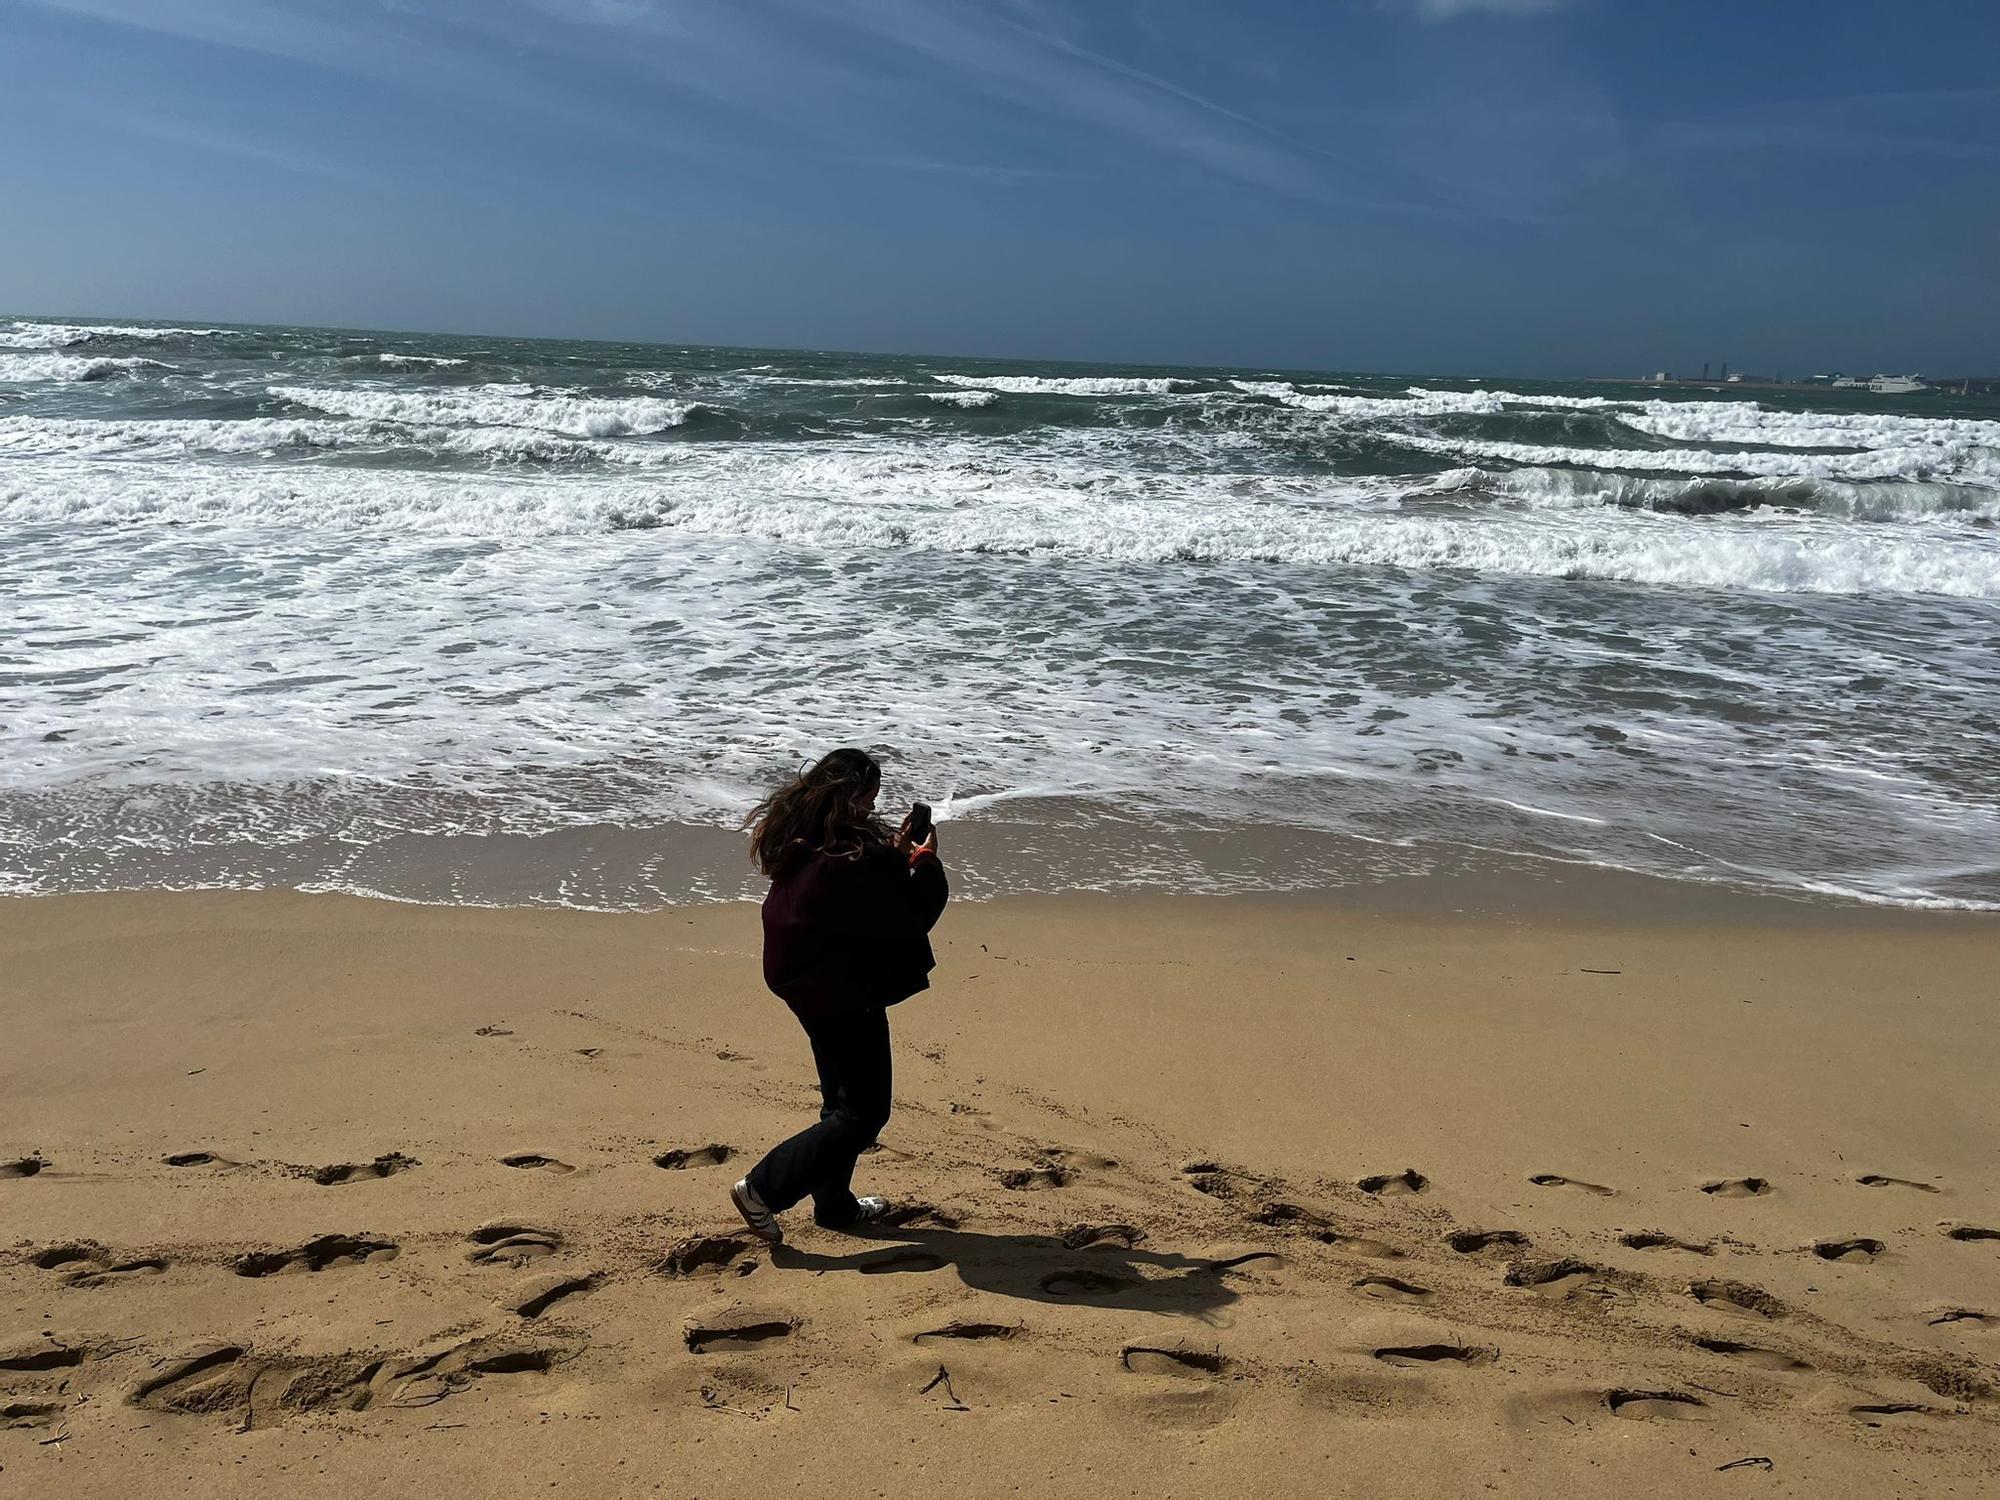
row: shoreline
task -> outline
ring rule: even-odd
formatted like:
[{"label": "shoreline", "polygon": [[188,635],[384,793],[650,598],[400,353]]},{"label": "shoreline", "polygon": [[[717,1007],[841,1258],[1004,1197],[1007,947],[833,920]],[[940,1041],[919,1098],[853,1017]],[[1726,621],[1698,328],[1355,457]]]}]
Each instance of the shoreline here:
[{"label": "shoreline", "polygon": [[[1638,868],[1586,850],[1516,848],[1438,838],[1405,840],[1276,824],[1141,820],[1116,825],[1073,820],[1052,800],[1032,820],[944,821],[956,900],[981,902],[1110,896],[1137,899],[1274,896],[1365,908],[1377,904],[1456,904],[1470,894],[1489,906],[1499,891],[1556,893],[1549,910],[1584,900],[1635,909],[1715,909],[1719,904],[1976,915],[2000,913],[2000,901],[1977,895],[1894,896],[1792,872],[1740,872],[1719,861],[1679,870]],[[0,890],[0,901],[72,895],[287,890],[443,908],[639,914],[761,898],[740,830],[711,824],[605,825],[519,833],[402,834],[371,844],[323,838],[270,847],[230,842],[167,854],[135,849],[119,861],[133,883],[109,887],[85,872],[73,888]],[[1959,872],[1990,884],[1991,871]]]},{"label": "shoreline", "polygon": [[935,987],[897,1008],[897,1114],[862,1170],[871,1188],[935,1211],[868,1241],[817,1231],[797,1212],[779,1252],[744,1242],[723,1193],[736,1171],[817,1109],[801,1036],[758,979],[755,907],[728,902],[639,914],[429,907],[293,892],[112,894],[0,899],[10,1047],[0,1067],[0,1161],[47,1164],[0,1183],[0,1401],[26,1414],[0,1436],[0,1464],[40,1493],[113,1496],[141,1486],[342,1497],[425,1484],[723,1495],[836,1450],[895,1488],[948,1479],[969,1494],[1145,1492],[1572,1495],[1737,1493],[1732,1460],[1767,1455],[1792,1491],[1834,1496],[1986,1485],[2000,1470],[2000,1262],[1982,1232],[2000,1230],[1994,916],[1686,899],[1639,880],[1495,878],[1363,893],[1022,897],[953,905],[938,928]]}]

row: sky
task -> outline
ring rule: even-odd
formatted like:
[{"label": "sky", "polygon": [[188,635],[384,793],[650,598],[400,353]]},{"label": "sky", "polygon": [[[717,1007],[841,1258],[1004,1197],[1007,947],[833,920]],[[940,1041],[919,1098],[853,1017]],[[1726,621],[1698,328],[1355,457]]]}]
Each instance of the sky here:
[{"label": "sky", "polygon": [[1540,376],[1696,371],[1705,359],[1755,373],[2000,372],[2000,11],[1986,0],[1084,0],[0,0],[0,311],[1105,361]]}]

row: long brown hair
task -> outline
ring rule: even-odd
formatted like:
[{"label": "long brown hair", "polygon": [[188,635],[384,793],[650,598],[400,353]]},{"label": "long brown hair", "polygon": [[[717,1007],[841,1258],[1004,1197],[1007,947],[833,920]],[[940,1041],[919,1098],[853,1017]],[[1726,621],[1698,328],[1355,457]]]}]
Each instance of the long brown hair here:
[{"label": "long brown hair", "polygon": [[866,848],[887,843],[890,836],[885,825],[863,808],[869,796],[880,788],[881,766],[864,750],[845,748],[833,751],[761,802],[750,814],[752,860],[766,876],[776,880],[816,852],[849,859],[859,858]]}]

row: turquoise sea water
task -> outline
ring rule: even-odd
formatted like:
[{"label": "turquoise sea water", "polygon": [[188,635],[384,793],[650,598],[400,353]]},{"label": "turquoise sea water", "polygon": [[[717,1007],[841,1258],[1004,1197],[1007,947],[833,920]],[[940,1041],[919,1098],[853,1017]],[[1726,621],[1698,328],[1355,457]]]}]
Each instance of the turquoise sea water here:
[{"label": "turquoise sea water", "polygon": [[992,833],[963,875],[967,890],[1304,885],[1351,877],[1333,852],[1363,839],[1397,869],[1473,847],[1768,888],[1913,903],[2000,904],[2000,403],[1942,395],[1697,390],[1317,372],[1070,365],[258,328],[175,327],[0,318],[0,889],[280,883],[433,898],[640,906],[745,888],[726,829],[775,776],[834,743],[881,747],[894,785]]}]

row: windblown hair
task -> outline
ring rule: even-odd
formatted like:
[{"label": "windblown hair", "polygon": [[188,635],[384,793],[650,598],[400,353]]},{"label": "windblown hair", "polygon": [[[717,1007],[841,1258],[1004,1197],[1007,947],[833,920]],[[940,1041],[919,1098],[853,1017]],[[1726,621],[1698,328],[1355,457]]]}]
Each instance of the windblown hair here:
[{"label": "windblown hair", "polygon": [[832,752],[760,803],[750,816],[752,860],[765,875],[776,880],[816,853],[857,860],[867,848],[888,843],[890,835],[885,825],[862,807],[868,796],[879,788],[881,776],[879,764],[862,749],[843,748]]}]

